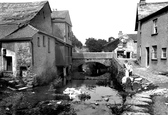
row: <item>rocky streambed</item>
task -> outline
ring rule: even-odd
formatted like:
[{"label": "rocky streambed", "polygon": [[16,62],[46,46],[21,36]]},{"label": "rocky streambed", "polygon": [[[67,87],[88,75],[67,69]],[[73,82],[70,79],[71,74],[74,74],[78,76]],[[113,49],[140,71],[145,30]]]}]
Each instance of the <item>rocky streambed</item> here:
[{"label": "rocky streambed", "polygon": [[[126,85],[125,92],[119,91],[104,81],[100,82],[95,79],[89,80],[91,79],[83,80],[73,80],[64,87],[55,88],[50,83],[50,85],[33,88],[27,89],[20,91],[13,91],[10,89],[8,89],[1,91],[0,108],[0,115],[56,115],[54,114],[61,115],[154,115],[159,113],[163,109],[157,109],[161,104],[160,108],[164,107],[165,108],[167,107],[166,102],[168,91],[166,88],[159,88],[155,86],[151,83],[145,79],[135,75],[131,76],[134,80],[132,84],[132,88],[131,89],[130,84]],[[63,93],[68,88],[73,88],[75,96],[71,92],[71,99],[69,94]],[[159,115],[167,115],[165,111]],[[164,99],[163,97],[164,94]]]}]

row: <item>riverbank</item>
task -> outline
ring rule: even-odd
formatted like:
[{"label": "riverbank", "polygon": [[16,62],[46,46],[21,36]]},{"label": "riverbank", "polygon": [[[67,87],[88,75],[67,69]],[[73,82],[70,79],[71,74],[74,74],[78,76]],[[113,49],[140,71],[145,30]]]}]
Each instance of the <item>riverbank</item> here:
[{"label": "riverbank", "polygon": [[168,106],[168,76],[164,75],[160,75],[159,72],[153,71],[147,68],[144,68],[136,65],[136,66],[133,67],[133,74],[137,75],[143,78],[148,80],[149,81],[154,85],[156,86],[155,88],[147,91],[143,91],[140,93],[138,94],[143,95],[149,96],[152,100],[151,105],[151,110],[152,110],[150,114],[157,115],[167,115],[168,113],[167,104]]}]

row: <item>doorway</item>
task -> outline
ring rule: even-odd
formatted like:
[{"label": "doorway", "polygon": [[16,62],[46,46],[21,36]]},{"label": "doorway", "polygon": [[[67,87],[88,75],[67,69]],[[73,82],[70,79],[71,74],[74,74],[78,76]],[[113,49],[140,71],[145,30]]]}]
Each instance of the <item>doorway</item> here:
[{"label": "doorway", "polygon": [[6,57],[7,64],[6,67],[7,72],[8,71],[12,71],[12,57]]},{"label": "doorway", "polygon": [[146,47],[146,67],[150,66],[149,65],[149,47]]},{"label": "doorway", "polygon": [[126,52],[126,58],[130,58],[130,52]]}]

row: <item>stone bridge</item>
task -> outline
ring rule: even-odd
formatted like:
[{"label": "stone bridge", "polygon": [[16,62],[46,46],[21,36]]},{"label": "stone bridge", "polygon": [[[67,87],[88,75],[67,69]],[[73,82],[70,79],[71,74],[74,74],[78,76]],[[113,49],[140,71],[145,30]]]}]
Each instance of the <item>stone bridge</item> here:
[{"label": "stone bridge", "polygon": [[113,52],[84,52],[82,53],[73,53],[72,59],[73,65],[72,63],[73,68],[75,68],[81,65],[82,64],[86,63],[87,62],[98,62],[107,66],[111,66],[111,61],[113,57]]},{"label": "stone bridge", "polygon": [[73,53],[72,60],[72,66],[73,76],[77,76],[78,79],[79,77],[83,76],[83,74],[79,72],[75,72],[77,71],[79,66],[82,64],[86,63],[87,62],[98,62],[107,66],[110,66],[110,70],[109,70],[112,77],[115,77],[112,79],[116,80],[115,79],[120,83],[121,83],[121,80],[124,75],[123,67],[122,67],[120,62],[114,57],[116,57],[113,52],[86,52],[82,53]]}]

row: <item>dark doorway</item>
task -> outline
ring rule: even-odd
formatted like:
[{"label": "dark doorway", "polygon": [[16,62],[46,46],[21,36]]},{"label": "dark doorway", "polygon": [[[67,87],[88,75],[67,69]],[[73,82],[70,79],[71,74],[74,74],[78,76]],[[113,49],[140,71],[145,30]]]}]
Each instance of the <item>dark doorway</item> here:
[{"label": "dark doorway", "polygon": [[149,64],[149,47],[146,47],[146,65],[148,68]]},{"label": "dark doorway", "polygon": [[127,52],[126,54],[126,58],[130,58],[130,52]]},{"label": "dark doorway", "polygon": [[7,63],[7,71],[12,71],[12,57],[6,57]]}]

